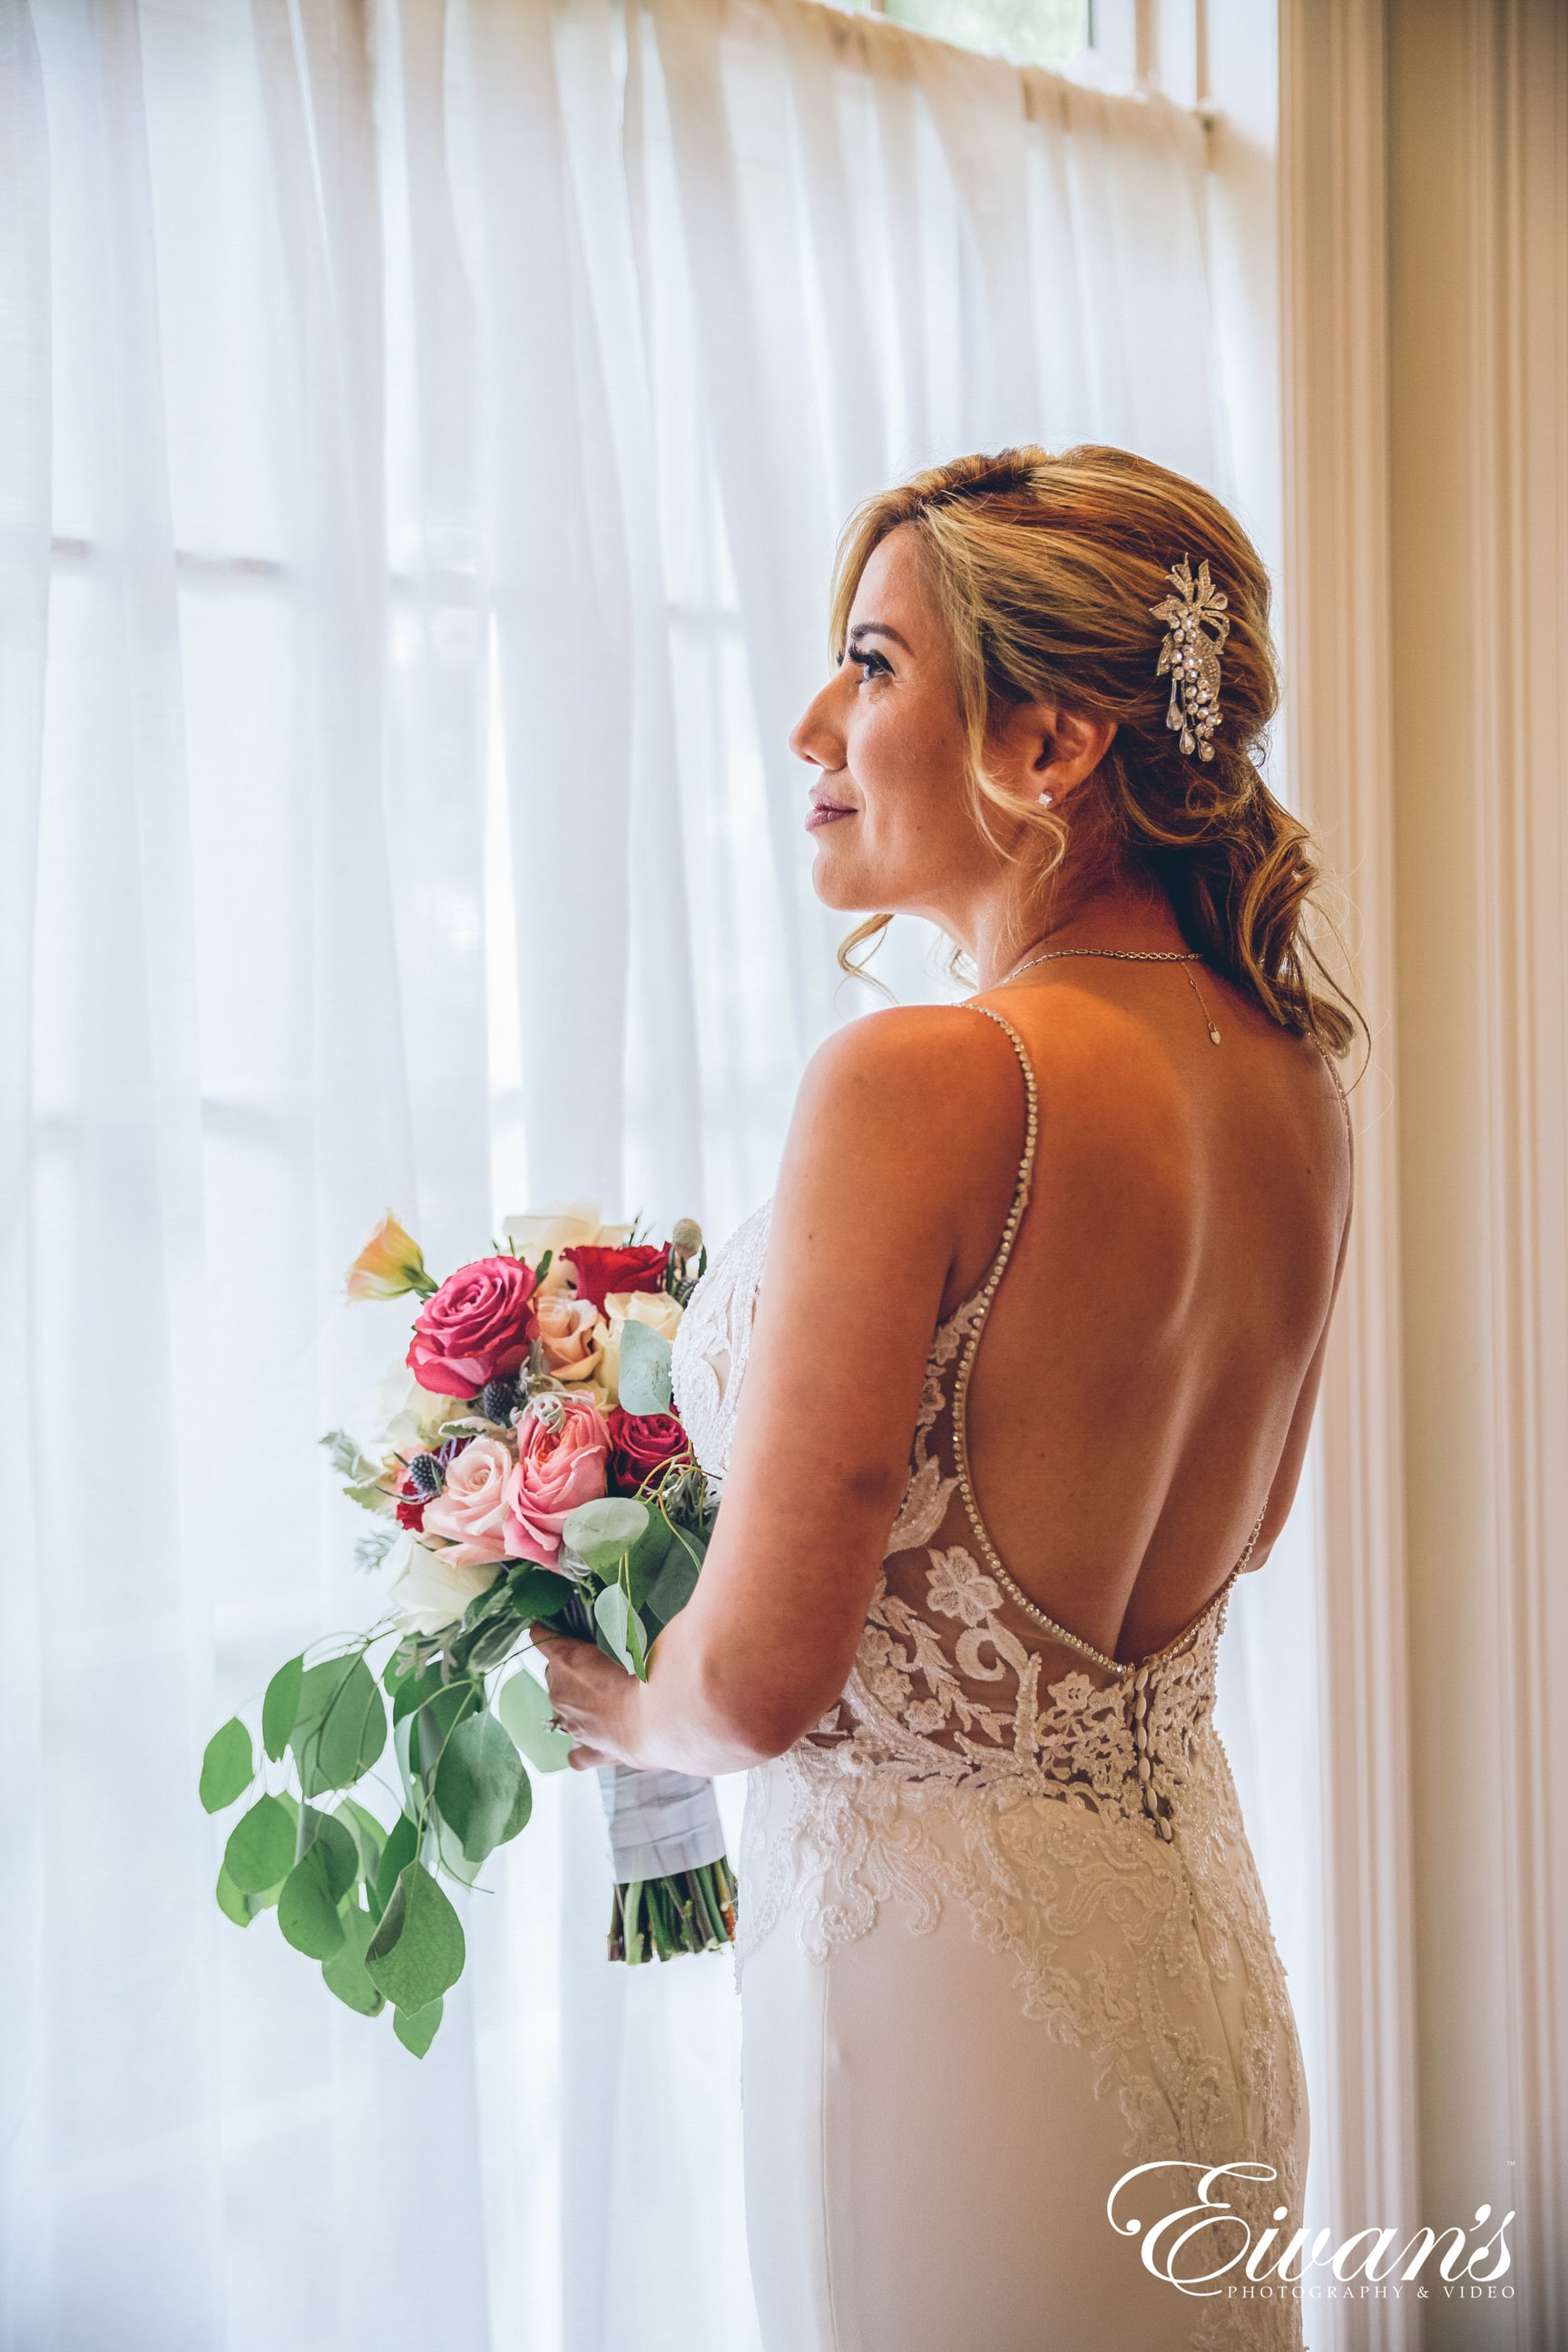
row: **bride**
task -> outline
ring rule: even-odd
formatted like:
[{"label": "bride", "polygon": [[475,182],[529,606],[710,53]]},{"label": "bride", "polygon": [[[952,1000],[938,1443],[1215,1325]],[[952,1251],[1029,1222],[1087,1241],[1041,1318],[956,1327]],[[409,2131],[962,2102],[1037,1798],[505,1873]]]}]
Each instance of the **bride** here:
[{"label": "bride", "polygon": [[[1236,521],[1201,488],[1125,452],[1094,447],[958,459],[868,502],[845,536],[832,614],[837,667],[798,725],[819,896],[834,908],[910,910],[935,920],[973,965],[980,988],[963,1005],[884,1010],[839,1030],[803,1081],[774,1201],[740,1229],[696,1293],[676,1348],[677,1402],[723,1508],[695,1600],[659,1639],[646,1686],[582,1643],[548,1642],[550,1692],[582,1767],[613,1759],[709,1774],[753,1768],[740,1868],[748,2235],[767,2352],[1115,2352],[1197,2343],[1300,2344],[1300,2310],[1282,2290],[1187,2294],[1142,2263],[1137,2227],[1198,2200],[1204,2166],[1247,2167],[1215,2189],[1234,2215],[1194,2246],[1189,2276],[1278,2225],[1276,2252],[1300,2223],[1308,2118],[1291,2010],[1213,1714],[1215,1650],[1233,1580],[1266,1563],[1300,1479],[1350,1213],[1349,1126],[1335,1071],[1352,1018],[1320,981],[1302,928],[1315,871],[1302,828],[1270,797],[1252,760],[1275,705],[1265,571]],[[1113,2184],[1138,2164],[1147,2172],[1106,2216]]]}]

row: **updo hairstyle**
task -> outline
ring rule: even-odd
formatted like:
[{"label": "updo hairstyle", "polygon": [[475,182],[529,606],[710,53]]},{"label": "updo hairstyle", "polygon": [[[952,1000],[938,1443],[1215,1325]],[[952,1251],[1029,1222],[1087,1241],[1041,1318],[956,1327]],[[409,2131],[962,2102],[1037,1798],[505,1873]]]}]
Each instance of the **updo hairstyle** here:
[{"label": "updo hairstyle", "polygon": [[[855,594],[870,552],[895,528],[910,526],[946,624],[968,753],[973,817],[997,849],[1020,864],[1020,887],[1037,912],[1066,852],[1070,824],[1097,817],[1111,854],[1148,873],[1167,896],[1186,942],[1285,1028],[1343,1056],[1360,1024],[1352,1005],[1325,970],[1309,934],[1318,869],[1307,830],[1270,793],[1258,769],[1279,691],[1268,625],[1269,580],[1255,548],[1225,507],[1199,485],[1123,449],[1087,445],[1053,457],[1035,446],[956,459],[865,501],[845,529],[836,566],[831,621],[834,658],[842,658]],[[1184,752],[1166,721],[1170,680],[1156,674],[1165,627],[1150,611],[1171,593],[1170,569],[1183,559],[1209,565],[1213,584],[1229,601],[1216,731],[1209,761]],[[1005,707],[1037,700],[1116,722],[1117,735],[1094,773],[1073,795],[1073,817],[1020,800],[988,774],[987,744]],[[853,952],[878,940],[891,918],[884,913],[860,925],[839,951],[846,971],[860,971]]]}]

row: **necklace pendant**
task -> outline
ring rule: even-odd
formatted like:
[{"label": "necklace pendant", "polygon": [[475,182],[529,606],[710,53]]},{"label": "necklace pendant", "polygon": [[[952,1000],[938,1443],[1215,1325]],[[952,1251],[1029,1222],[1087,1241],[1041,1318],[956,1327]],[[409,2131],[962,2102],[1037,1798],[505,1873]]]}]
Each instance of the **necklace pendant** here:
[{"label": "necklace pendant", "polygon": [[1216,1046],[1221,1045],[1221,1034],[1217,1028],[1211,1023],[1209,1026],[1208,1033],[1211,1043]]}]

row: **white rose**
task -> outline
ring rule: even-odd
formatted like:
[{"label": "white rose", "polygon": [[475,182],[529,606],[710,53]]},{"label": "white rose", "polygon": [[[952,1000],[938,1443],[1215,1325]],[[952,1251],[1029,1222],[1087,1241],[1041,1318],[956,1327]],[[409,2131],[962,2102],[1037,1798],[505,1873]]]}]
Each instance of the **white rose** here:
[{"label": "white rose", "polygon": [[400,1610],[402,1633],[430,1635],[460,1620],[471,1601],[489,1589],[501,1570],[491,1562],[473,1567],[456,1567],[448,1557],[436,1553],[409,1534],[389,1555],[391,1564],[403,1563],[403,1571],[391,1591],[391,1601]]},{"label": "white rose", "polygon": [[607,1410],[619,1400],[619,1366],[621,1334],[627,1320],[644,1323],[672,1343],[685,1310],[668,1292],[610,1294],[605,1301],[607,1325],[602,1359],[595,1376],[595,1384]]}]

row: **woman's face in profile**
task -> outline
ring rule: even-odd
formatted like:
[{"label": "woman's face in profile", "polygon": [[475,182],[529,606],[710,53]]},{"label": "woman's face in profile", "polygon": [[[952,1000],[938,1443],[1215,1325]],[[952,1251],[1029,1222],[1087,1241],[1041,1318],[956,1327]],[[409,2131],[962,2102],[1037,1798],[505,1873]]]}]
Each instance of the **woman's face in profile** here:
[{"label": "woman's face in profile", "polygon": [[818,897],[832,908],[936,911],[990,868],[991,856],[969,810],[963,735],[942,615],[925,581],[913,532],[900,527],[873,550],[855,594],[843,660],[793,730],[791,748],[814,768],[806,822],[816,846],[812,882]]}]

